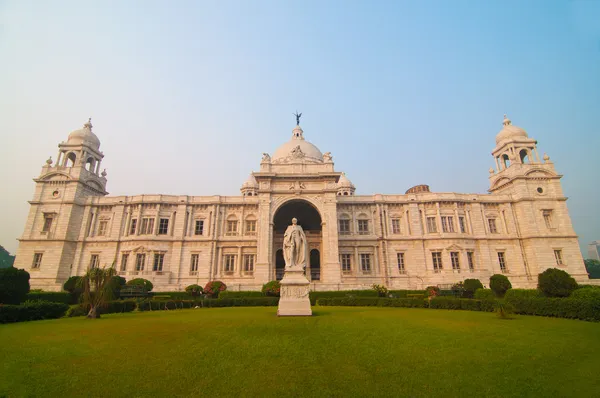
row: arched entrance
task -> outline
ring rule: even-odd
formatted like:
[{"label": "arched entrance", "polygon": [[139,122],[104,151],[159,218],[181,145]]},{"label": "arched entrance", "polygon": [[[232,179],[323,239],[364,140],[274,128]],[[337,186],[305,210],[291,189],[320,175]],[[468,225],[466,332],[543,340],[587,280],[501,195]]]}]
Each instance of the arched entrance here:
[{"label": "arched entrance", "polygon": [[[286,229],[291,223],[292,218],[296,218],[299,224],[303,229],[307,238],[307,242],[310,252],[305,274],[309,280],[320,280],[320,254],[322,242],[322,222],[320,214],[314,206],[305,200],[295,199],[287,202],[280,207],[276,212],[273,219],[273,264],[275,264],[273,277],[279,281],[283,276],[283,270],[285,263],[282,250],[284,233]],[[313,265],[318,271],[315,278],[313,278]],[[313,257],[312,250],[317,252],[317,257]]]}]

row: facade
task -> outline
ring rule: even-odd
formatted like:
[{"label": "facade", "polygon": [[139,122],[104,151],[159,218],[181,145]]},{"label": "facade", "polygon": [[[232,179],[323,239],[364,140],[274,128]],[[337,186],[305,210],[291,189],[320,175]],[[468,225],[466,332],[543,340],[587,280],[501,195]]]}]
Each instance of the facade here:
[{"label": "facade", "polygon": [[398,195],[355,195],[355,187],[344,174],[335,170],[331,152],[324,153],[304,138],[304,132],[298,124],[293,130],[291,138],[271,155],[264,153],[258,170],[241,187],[241,196],[187,196],[163,195],[108,196],[106,172],[100,173],[103,156],[98,138],[92,131],[91,121],[70,134],[67,141],[60,143],[57,161],[48,160],[35,182],[36,188],[14,266],[31,272],[31,287],[58,291],[69,276],[84,274],[89,267],[115,266],[121,276],[129,279],[141,277],[152,281],[157,291],[180,290],[193,283],[202,285],[211,280],[222,280],[232,290],[259,290],[266,281],[283,278],[284,259],[281,250],[284,230],[295,216],[305,231],[309,247],[309,258],[306,273],[313,290],[334,290],[368,288],[375,283],[394,289],[415,289],[433,285],[445,286],[469,278],[478,278],[485,284],[492,274],[505,273],[515,287],[534,287],[537,283],[537,274],[552,266],[564,269],[581,282],[588,278],[561,187],[559,175],[547,155],[540,159],[537,142],[505,117],[493,151],[495,168],[489,170],[489,194],[435,193],[423,184]]},{"label": "facade", "polygon": [[594,259],[600,261],[600,241],[592,241],[588,246],[588,258],[590,259]]}]

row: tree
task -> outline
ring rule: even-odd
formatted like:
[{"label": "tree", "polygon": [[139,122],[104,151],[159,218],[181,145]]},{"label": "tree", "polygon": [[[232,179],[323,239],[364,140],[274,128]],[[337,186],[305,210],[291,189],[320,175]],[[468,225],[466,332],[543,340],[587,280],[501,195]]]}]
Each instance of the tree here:
[{"label": "tree", "polygon": [[206,284],[204,288],[204,292],[205,294],[210,296],[213,298],[218,298],[218,296],[221,291],[225,291],[227,287],[223,282],[219,281],[211,281]]},{"label": "tree", "polygon": [[70,293],[72,303],[77,303],[79,300],[79,298],[83,291],[82,286],[80,281],[82,276],[71,276],[65,282],[63,286],[64,290]]},{"label": "tree", "polygon": [[89,307],[89,311],[86,317],[93,319],[100,317],[99,309],[102,307],[107,305],[108,301],[113,300],[113,286],[111,286],[112,277],[116,275],[116,270],[112,266],[109,268],[93,268],[88,270],[85,275],[81,277],[80,282],[83,292],[82,294],[84,307]]},{"label": "tree", "polygon": [[494,293],[498,297],[503,297],[508,290],[512,288],[512,285],[509,280],[505,275],[499,274],[495,274],[490,277],[490,288]]},{"label": "tree", "polygon": [[30,277],[29,273],[27,271],[12,267],[0,269],[0,303],[9,304],[19,304],[26,299],[25,298],[30,289],[29,281]]},{"label": "tree", "polygon": [[196,284],[194,284],[187,286],[185,289],[186,293],[190,294],[192,297],[196,297],[202,294],[203,292],[203,288],[200,286]]},{"label": "tree", "polygon": [[584,261],[585,267],[590,279],[600,279],[600,261],[593,259],[587,259],[585,260]]},{"label": "tree", "polygon": [[141,286],[146,292],[150,292],[153,288],[153,284],[148,280],[141,278],[136,278],[131,280],[127,281],[126,285],[131,286]]},{"label": "tree", "polygon": [[463,297],[468,298],[474,298],[475,292],[478,289],[483,289],[483,286],[481,282],[477,279],[466,279],[463,284]]},{"label": "tree", "polygon": [[578,285],[574,278],[571,277],[566,271],[555,268],[549,268],[538,275],[538,288],[546,297],[568,297],[573,291],[577,289]]},{"label": "tree", "polygon": [[13,266],[15,258],[15,256],[10,254],[5,248],[0,245],[0,268],[9,268]]},{"label": "tree", "polygon": [[126,285],[126,279],[120,276],[116,275],[114,275],[109,282],[110,287],[113,292],[113,297],[116,299],[120,298],[120,292],[122,288]]}]

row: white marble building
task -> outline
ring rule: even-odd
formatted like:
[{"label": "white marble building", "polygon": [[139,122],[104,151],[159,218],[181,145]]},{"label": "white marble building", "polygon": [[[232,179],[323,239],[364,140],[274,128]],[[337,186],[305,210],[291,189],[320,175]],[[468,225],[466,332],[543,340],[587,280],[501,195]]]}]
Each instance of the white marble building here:
[{"label": "white marble building", "polygon": [[490,194],[436,193],[423,184],[398,195],[355,195],[355,187],[345,175],[335,170],[331,154],[322,152],[305,138],[302,128],[296,126],[289,141],[280,146],[271,156],[264,154],[258,172],[253,172],[241,188],[241,196],[184,196],[160,195],[108,196],[106,172],[100,173],[103,154],[90,122],[70,134],[67,141],[60,143],[57,162],[48,160],[36,182],[36,188],[14,266],[31,272],[31,287],[58,291],[69,276],[83,274],[89,267],[114,265],[125,279],[142,277],[153,281],[156,291],[180,290],[193,283],[202,285],[211,280],[223,280],[231,290],[257,290],[267,281],[282,277],[283,257],[280,250],[285,228],[295,216],[306,232],[310,251],[307,273],[313,290],[331,290],[368,288],[374,283],[386,285],[390,289],[414,289],[432,285],[444,286],[469,278],[479,278],[485,285],[492,274],[505,273],[515,287],[535,287],[539,272],[551,267],[563,268],[579,281],[587,280],[587,276],[560,182],[560,177],[547,155],[540,159],[535,140],[505,117],[492,152],[496,169],[489,170]]}]

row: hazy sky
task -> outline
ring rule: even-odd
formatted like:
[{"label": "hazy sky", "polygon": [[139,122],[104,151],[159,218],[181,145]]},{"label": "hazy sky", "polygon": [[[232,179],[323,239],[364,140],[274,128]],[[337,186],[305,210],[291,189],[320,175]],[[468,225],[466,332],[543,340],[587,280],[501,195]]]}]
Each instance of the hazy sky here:
[{"label": "hazy sky", "polygon": [[153,193],[200,195],[236,195],[250,172],[258,170],[262,152],[271,153],[291,136],[295,109],[303,113],[302,125],[307,139],[334,156],[336,170],[346,172],[360,194],[399,193],[416,184],[429,184],[434,192],[484,193],[488,188],[488,168],[494,164],[491,154],[504,112],[538,142],[539,154],[548,153],[560,174],[570,213],[582,245],[600,238],[600,192],[598,158],[600,146],[600,1],[301,1],[188,1],[53,1],[0,1],[0,244],[15,253],[37,177],[48,155],[56,159],[57,145],[91,116],[105,156],[110,195]]}]

